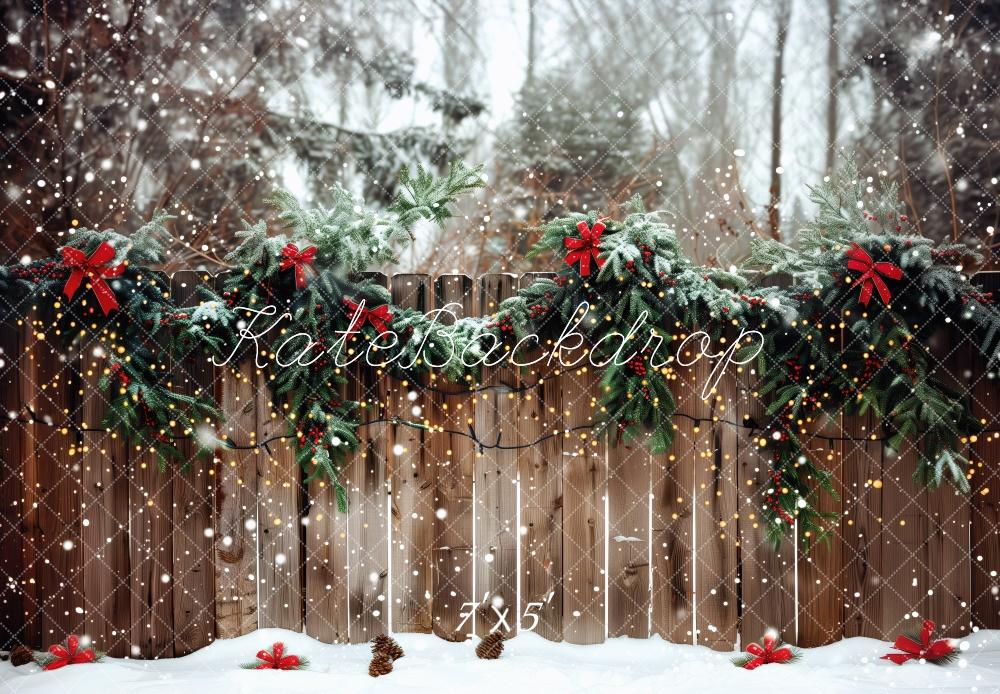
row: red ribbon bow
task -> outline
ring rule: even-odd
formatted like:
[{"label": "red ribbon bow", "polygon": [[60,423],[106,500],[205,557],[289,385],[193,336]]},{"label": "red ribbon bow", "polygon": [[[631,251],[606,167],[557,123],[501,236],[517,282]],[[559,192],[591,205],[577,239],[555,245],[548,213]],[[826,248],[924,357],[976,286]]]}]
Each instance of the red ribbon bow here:
[{"label": "red ribbon bow", "polygon": [[272,651],[260,650],[257,654],[257,660],[264,661],[257,665],[256,669],[260,670],[264,669],[291,670],[300,667],[301,662],[298,656],[292,655],[283,656],[285,645],[281,642],[275,642],[272,647]]},{"label": "red ribbon bow", "polygon": [[120,264],[113,267],[106,266],[115,256],[115,249],[108,243],[103,241],[89,258],[79,249],[67,246],[62,247],[63,265],[72,270],[63,291],[68,299],[72,299],[86,276],[105,316],[112,310],[119,308],[115,295],[104,279],[118,277],[124,272],[125,264]]},{"label": "red ribbon bow", "polygon": [[373,309],[367,309],[347,298],[344,298],[343,302],[347,306],[350,316],[359,311],[359,318],[357,322],[348,333],[349,336],[364,326],[366,322],[371,324],[378,332],[380,336],[388,331],[387,322],[394,318],[387,304]]},{"label": "red ribbon bow", "polygon": [[926,619],[922,624],[920,635],[920,643],[907,636],[898,636],[892,647],[903,652],[884,655],[880,659],[885,659],[900,665],[910,660],[922,660],[933,661],[948,655],[954,652],[954,647],[949,639],[941,639],[931,642],[931,638],[936,628],[935,622]]},{"label": "red ribbon bow", "polygon": [[777,637],[770,635],[765,635],[763,639],[763,647],[756,643],[752,643],[747,646],[747,653],[755,657],[742,665],[744,669],[752,670],[764,664],[777,663],[784,663],[790,661],[794,656],[793,652],[789,647],[774,648],[777,642]]},{"label": "red ribbon bow", "polygon": [[867,306],[873,293],[873,288],[877,289],[884,304],[888,305],[891,299],[891,294],[882,277],[883,275],[889,279],[900,280],[903,276],[903,270],[890,262],[882,262],[874,263],[870,255],[856,243],[852,243],[851,249],[847,251],[848,263],[848,269],[864,273],[856,280],[861,283],[861,290],[859,300],[863,305]]},{"label": "red ribbon bow", "polygon": [[71,664],[81,664],[94,662],[96,658],[94,651],[89,648],[78,650],[79,646],[79,638],[75,635],[70,635],[67,639],[67,646],[59,644],[51,645],[48,650],[55,658],[44,666],[44,670],[55,670]]},{"label": "red ribbon bow", "polygon": [[306,284],[305,266],[313,264],[318,249],[314,246],[309,246],[300,252],[296,245],[292,243],[288,243],[282,251],[282,258],[279,265],[280,270],[284,271],[290,268],[294,268],[296,285],[298,289],[304,288]]},{"label": "red ribbon bow", "polygon": [[570,265],[580,262],[580,275],[586,277],[590,275],[590,261],[592,255],[600,269],[606,261],[599,257],[599,243],[605,228],[604,223],[599,219],[592,228],[584,221],[580,221],[577,226],[582,238],[564,238],[564,247],[571,250],[565,257],[565,262]]}]

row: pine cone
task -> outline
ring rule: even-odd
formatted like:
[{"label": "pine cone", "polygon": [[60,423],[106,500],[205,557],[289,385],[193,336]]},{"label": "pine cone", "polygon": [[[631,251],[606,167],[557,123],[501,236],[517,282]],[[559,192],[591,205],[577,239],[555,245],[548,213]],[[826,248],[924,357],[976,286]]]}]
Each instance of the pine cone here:
[{"label": "pine cone", "polygon": [[496,632],[486,635],[476,648],[476,655],[482,659],[496,659],[500,657],[503,651],[504,645],[504,638],[500,633]]},{"label": "pine cone", "polygon": [[404,656],[404,651],[395,639],[385,634],[381,634],[373,639],[372,644],[372,650],[373,656],[380,654],[386,655],[390,660],[394,661]]},{"label": "pine cone", "polygon": [[13,666],[16,667],[35,662],[34,655],[32,650],[23,645],[19,645],[10,652],[10,660]]},{"label": "pine cone", "polygon": [[393,670],[392,660],[386,654],[377,654],[372,657],[368,672],[371,677],[377,677],[388,674]]}]

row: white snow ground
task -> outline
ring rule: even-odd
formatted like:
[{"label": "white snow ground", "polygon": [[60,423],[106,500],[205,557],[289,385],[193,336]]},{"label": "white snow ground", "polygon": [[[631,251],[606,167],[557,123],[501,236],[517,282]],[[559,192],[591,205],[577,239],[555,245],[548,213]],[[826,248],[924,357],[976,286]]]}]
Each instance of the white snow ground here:
[{"label": "white snow ground", "polygon": [[[195,654],[180,658],[151,661],[108,659],[98,664],[70,666],[46,673],[33,664],[15,668],[8,662],[0,663],[0,692],[50,692],[114,694],[120,692],[157,692],[169,694],[275,692],[329,692],[352,694],[367,692],[501,693],[505,694],[606,692],[674,694],[681,692],[712,692],[731,694],[802,694],[900,692],[1000,692],[1000,631],[982,631],[969,637],[960,662],[944,667],[912,662],[900,667],[877,658],[890,651],[887,643],[866,638],[852,638],[821,648],[803,649],[804,658],[790,665],[769,665],[747,672],[728,663],[733,654],[715,652],[703,647],[668,643],[657,637],[645,640],[618,638],[594,647],[550,642],[526,632],[507,642],[502,658],[493,662],[476,659],[473,643],[455,644],[430,635],[410,634],[395,635],[407,654],[389,675],[374,679],[366,674],[371,651],[367,645],[327,645],[302,634],[279,629],[263,629],[247,636],[217,641]],[[310,658],[310,670],[286,672],[241,670],[239,664],[254,660],[255,653],[277,641],[284,641],[288,652]]]}]

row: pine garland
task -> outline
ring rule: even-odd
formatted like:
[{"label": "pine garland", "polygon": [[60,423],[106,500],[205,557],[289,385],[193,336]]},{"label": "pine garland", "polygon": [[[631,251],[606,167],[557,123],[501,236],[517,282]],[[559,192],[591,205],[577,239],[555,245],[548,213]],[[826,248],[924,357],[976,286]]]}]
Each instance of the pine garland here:
[{"label": "pine garland", "polygon": [[[342,396],[349,371],[366,368],[414,380],[437,368],[450,380],[476,388],[484,356],[498,349],[511,354],[527,334],[554,342],[586,303],[590,311],[578,327],[601,374],[596,433],[611,428],[613,444],[645,438],[652,453],[668,452],[673,444],[675,404],[670,386],[678,365],[663,358],[696,329],[715,337],[758,330],[766,343],[751,366],[759,379],[755,394],[766,403],[766,420],[752,423],[760,453],[772,464],[771,479],[761,501],[770,534],[777,541],[797,525],[806,544],[824,538],[828,517],[818,510],[818,495],[834,488],[824,464],[809,454],[805,442],[829,415],[873,413],[894,452],[919,433],[923,439],[915,478],[933,488],[947,480],[967,492],[966,459],[957,451],[981,425],[971,417],[967,399],[942,379],[939,360],[927,347],[938,330],[958,326],[995,366],[1000,360],[1000,315],[989,296],[977,292],[963,269],[978,258],[964,246],[938,245],[911,232],[891,185],[872,196],[853,165],[811,194],[820,211],[793,246],[756,238],[746,269],[791,276],[793,287],[755,286],[744,273],[696,266],[686,258],[669,223],[634,199],[621,221],[575,213],[546,223],[530,255],[550,254],[562,261],[554,279],[540,279],[500,304],[494,315],[450,321],[392,305],[389,291],[358,273],[394,259],[397,245],[410,242],[418,221],[445,222],[457,197],[482,185],[481,170],[455,164],[445,177],[402,171],[399,195],[387,211],[372,211],[343,188],[334,187],[330,206],[304,209],[286,192],[271,199],[286,230],[270,236],[265,222],[246,223],[237,248],[226,258],[238,269],[225,279],[220,294],[202,288],[198,306],[180,307],[173,302],[166,276],[147,267],[162,263],[168,216],[160,213],[133,234],[75,230],[68,245],[89,255],[106,242],[125,269],[109,283],[122,307],[106,317],[97,312],[93,295],[83,288],[69,301],[61,296],[70,271],[56,259],[0,268],[0,288],[7,297],[8,318],[23,319],[24,306],[39,305],[67,348],[80,352],[97,344],[103,361],[100,385],[111,401],[103,426],[158,454],[162,465],[177,454],[177,440],[194,437],[204,449],[240,443],[204,434],[221,416],[208,393],[174,393],[166,363],[196,350],[238,368],[249,359],[272,361],[283,351],[288,365],[269,364],[271,394],[283,411],[307,482],[321,476],[334,486],[342,512],[348,500],[339,478],[346,454],[358,447],[359,404]],[[856,253],[887,273],[886,291],[847,264]],[[625,335],[643,321],[625,363],[613,360],[619,344],[599,339],[612,331]],[[337,359],[360,354],[375,359],[373,365],[344,367]],[[243,331],[264,332],[259,350]],[[751,343],[740,348],[736,361],[758,349]],[[370,313],[348,330],[361,305]],[[266,306],[277,307],[275,316],[257,315]],[[328,352],[345,333],[342,351]]]}]

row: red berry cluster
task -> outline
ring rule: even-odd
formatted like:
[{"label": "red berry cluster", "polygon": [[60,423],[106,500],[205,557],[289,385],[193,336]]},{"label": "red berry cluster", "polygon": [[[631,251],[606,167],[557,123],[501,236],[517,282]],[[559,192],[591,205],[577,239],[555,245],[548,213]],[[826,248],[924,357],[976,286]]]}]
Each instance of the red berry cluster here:
[{"label": "red berry cluster", "polygon": [[744,302],[746,302],[750,307],[762,306],[766,305],[766,300],[762,297],[746,295],[741,293],[740,298]]},{"label": "red berry cluster", "polygon": [[646,357],[642,354],[636,354],[626,363],[626,367],[630,370],[632,374],[638,377],[645,377],[647,374]]},{"label": "red berry cluster", "polygon": [[120,381],[122,387],[127,387],[131,380],[121,364],[116,362],[111,365],[110,369],[112,378]]},{"label": "red berry cluster", "polygon": [[510,315],[505,315],[503,316],[498,316],[497,320],[487,324],[487,327],[491,329],[495,328],[500,330],[503,333],[514,333],[514,326]]},{"label": "red berry cluster", "polygon": [[52,260],[25,266],[21,265],[15,265],[10,267],[10,273],[13,278],[30,281],[36,283],[49,279],[56,279],[65,278],[68,274],[68,269]]},{"label": "red berry cluster", "polygon": [[652,260],[653,253],[653,249],[649,246],[645,244],[641,244],[639,248],[641,253],[643,262],[647,264]]},{"label": "red berry cluster", "polygon": [[773,487],[773,491],[765,495],[765,501],[777,516],[790,525],[794,523],[794,519],[781,505],[779,499],[780,491],[782,487],[782,474],[777,470],[772,469],[770,476]]},{"label": "red berry cluster", "polygon": [[962,303],[966,304],[972,301],[982,304],[988,304],[993,303],[993,292],[982,293],[974,290],[961,297]]}]

